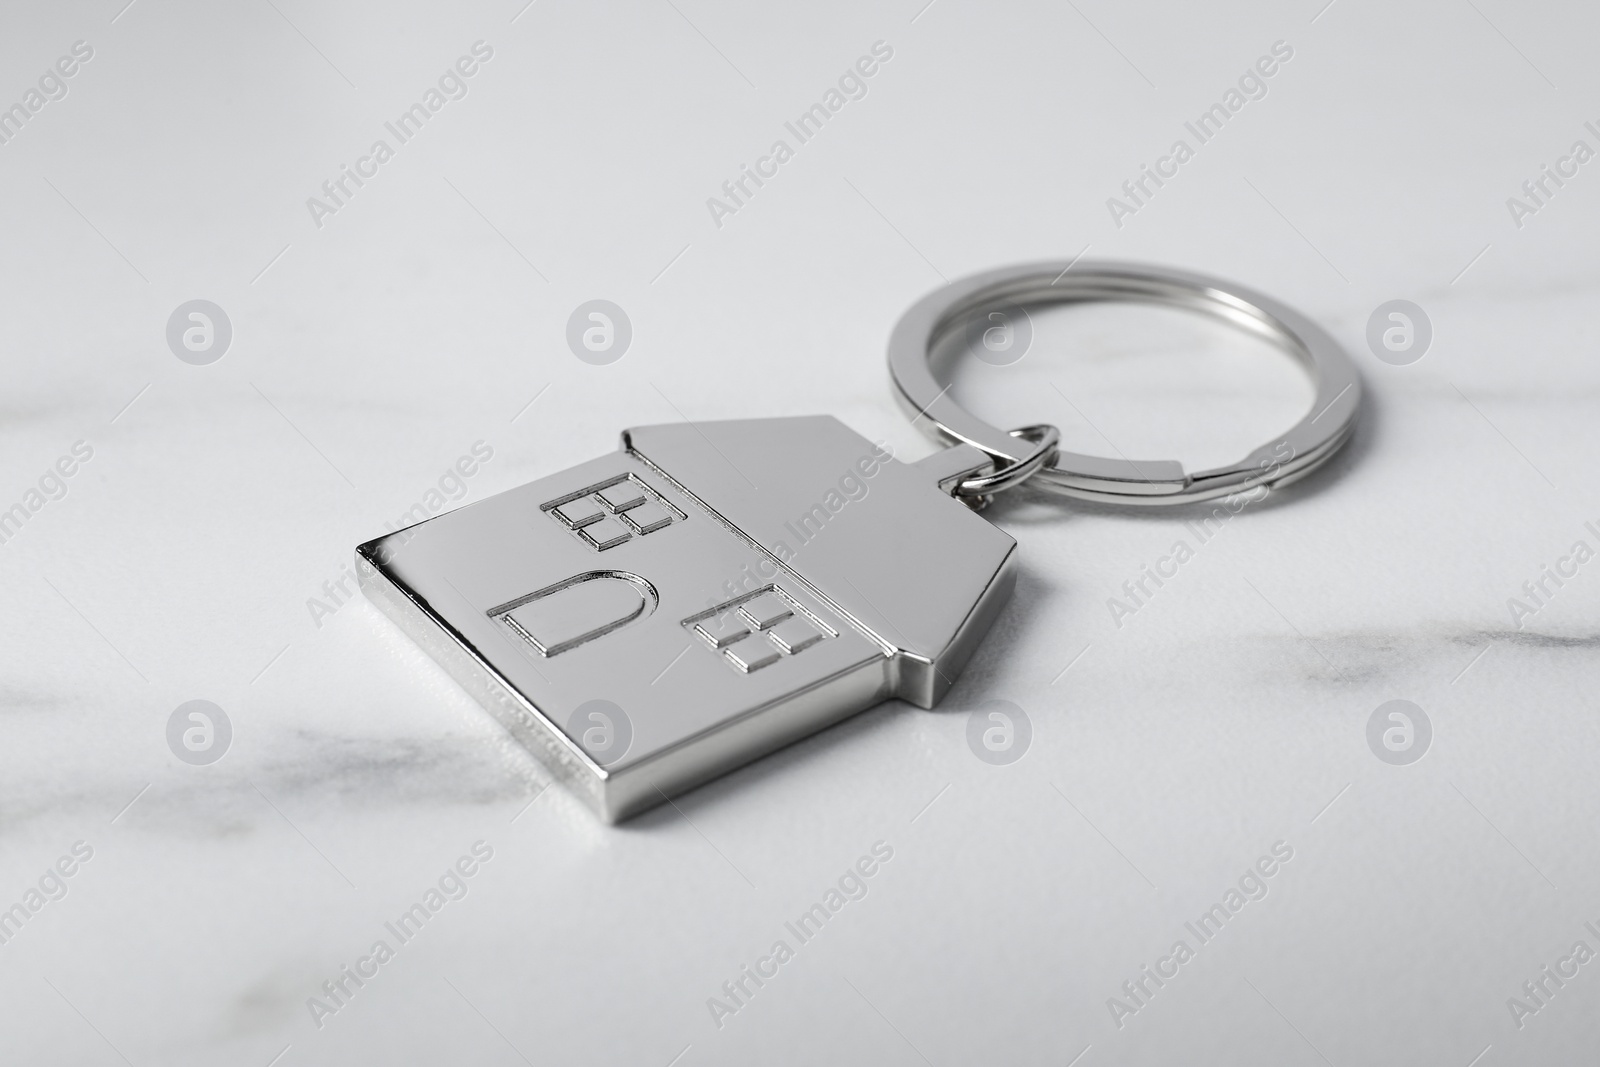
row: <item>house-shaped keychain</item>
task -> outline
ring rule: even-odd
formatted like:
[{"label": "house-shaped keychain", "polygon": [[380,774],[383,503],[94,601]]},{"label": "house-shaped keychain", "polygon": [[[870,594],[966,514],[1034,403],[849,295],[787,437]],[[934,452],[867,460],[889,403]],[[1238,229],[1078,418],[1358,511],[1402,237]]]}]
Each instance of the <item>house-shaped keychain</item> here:
[{"label": "house-shaped keychain", "polygon": [[364,544],[357,552],[365,592],[577,794],[609,821],[624,818],[890,697],[930,708],[945,694],[1012,591],[1015,541],[950,494],[960,478],[993,465],[986,453],[963,445],[907,465],[829,416],[646,426],[624,432],[622,450]]}]

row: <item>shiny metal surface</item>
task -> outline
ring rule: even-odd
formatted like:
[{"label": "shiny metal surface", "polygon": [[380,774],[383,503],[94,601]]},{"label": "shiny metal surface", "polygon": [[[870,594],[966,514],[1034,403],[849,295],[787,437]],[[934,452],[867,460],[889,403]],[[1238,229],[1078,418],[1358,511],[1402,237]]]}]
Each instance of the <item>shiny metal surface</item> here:
[{"label": "shiny metal surface", "polygon": [[[929,708],[945,694],[1008,597],[1014,583],[1015,541],[948,495],[960,480],[992,464],[976,449],[949,449],[937,463],[904,465],[830,416],[640,427],[624,432],[622,450],[361,545],[356,553],[364,591],[604,819],[614,822],[892,696]],[[629,743],[602,761],[584,745],[585,706],[621,709]]]},{"label": "shiny metal surface", "polygon": [[1277,488],[1305,475],[1327,460],[1348,439],[1360,407],[1361,384],[1356,367],[1335,339],[1312,320],[1280,302],[1244,286],[1190,272],[1132,263],[1051,261],[1008,267],[957,280],[921,299],[904,314],[891,333],[887,359],[898,399],[938,441],[976,446],[1004,465],[1022,462],[1031,455],[1011,434],[970,414],[938,383],[929,365],[928,353],[946,334],[987,309],[1009,304],[1115,301],[1151,302],[1204,312],[1278,343],[1301,362],[1313,379],[1316,394],[1310,410],[1294,427],[1233,464],[1189,474],[1178,461],[1110,459],[1061,451],[1027,480],[1029,484],[1072,497],[1110,503],[1144,505],[1182,504],[1245,491],[1261,485]]},{"label": "shiny metal surface", "polygon": [[986,497],[1021,484],[1053,460],[1060,438],[1059,429],[1050,425],[1041,424],[1027,426],[1009,431],[1010,436],[1033,442],[1034,448],[1020,460],[1000,465],[990,473],[972,476],[960,482],[955,489],[955,495],[969,498]]}]

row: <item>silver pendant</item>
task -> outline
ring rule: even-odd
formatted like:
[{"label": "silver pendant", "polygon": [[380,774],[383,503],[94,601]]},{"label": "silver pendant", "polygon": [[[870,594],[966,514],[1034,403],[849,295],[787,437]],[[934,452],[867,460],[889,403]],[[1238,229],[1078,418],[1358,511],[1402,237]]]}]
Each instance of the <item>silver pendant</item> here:
[{"label": "silver pendant", "polygon": [[[1236,286],[1179,272],[1112,264],[1036,264],[959,281],[913,306],[890,339],[890,364],[900,398],[952,448],[907,465],[829,416],[646,426],[623,431],[621,450],[361,545],[356,554],[365,593],[604,820],[616,822],[888,698],[931,709],[949,689],[1011,594],[1017,542],[975,512],[973,505],[1022,482],[1078,497],[1144,504],[1178,503],[1286,484],[1322,463],[1349,435],[1361,394],[1354,368],[1329,335],[1291,310]],[[965,413],[934,380],[925,357],[945,331],[992,305],[1069,299],[1135,299],[1203,307],[1273,335],[1303,359],[1316,380],[1318,400],[1303,422],[1236,465],[1191,476],[1173,461],[1133,462],[1062,454],[1053,426],[1001,431]]]}]

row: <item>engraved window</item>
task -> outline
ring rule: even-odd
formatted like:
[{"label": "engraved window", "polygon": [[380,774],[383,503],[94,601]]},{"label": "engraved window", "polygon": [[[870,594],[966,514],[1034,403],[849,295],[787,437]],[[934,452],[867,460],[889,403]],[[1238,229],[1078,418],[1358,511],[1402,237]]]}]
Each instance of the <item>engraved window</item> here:
[{"label": "engraved window", "polygon": [[542,504],[540,509],[594,551],[604,551],[626,543],[635,537],[652,534],[687,518],[685,514],[670,503],[654,487],[630,472]]},{"label": "engraved window", "polygon": [[749,673],[794,656],[838,634],[779,587],[770,585],[687,618],[682,623],[700,642],[721,655],[725,662],[741,673]]}]

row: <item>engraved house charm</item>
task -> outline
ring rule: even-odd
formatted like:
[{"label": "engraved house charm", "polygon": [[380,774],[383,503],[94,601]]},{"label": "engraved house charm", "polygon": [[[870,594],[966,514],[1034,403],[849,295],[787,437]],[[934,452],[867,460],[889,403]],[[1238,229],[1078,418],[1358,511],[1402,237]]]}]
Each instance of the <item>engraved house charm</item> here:
[{"label": "engraved house charm", "polygon": [[888,698],[931,708],[947,691],[1012,591],[1015,541],[949,495],[955,480],[991,463],[978,449],[959,445],[915,465],[901,463],[830,416],[645,426],[623,432],[621,450],[359,546],[361,585],[371,598],[579,796],[609,822],[626,817]]}]

